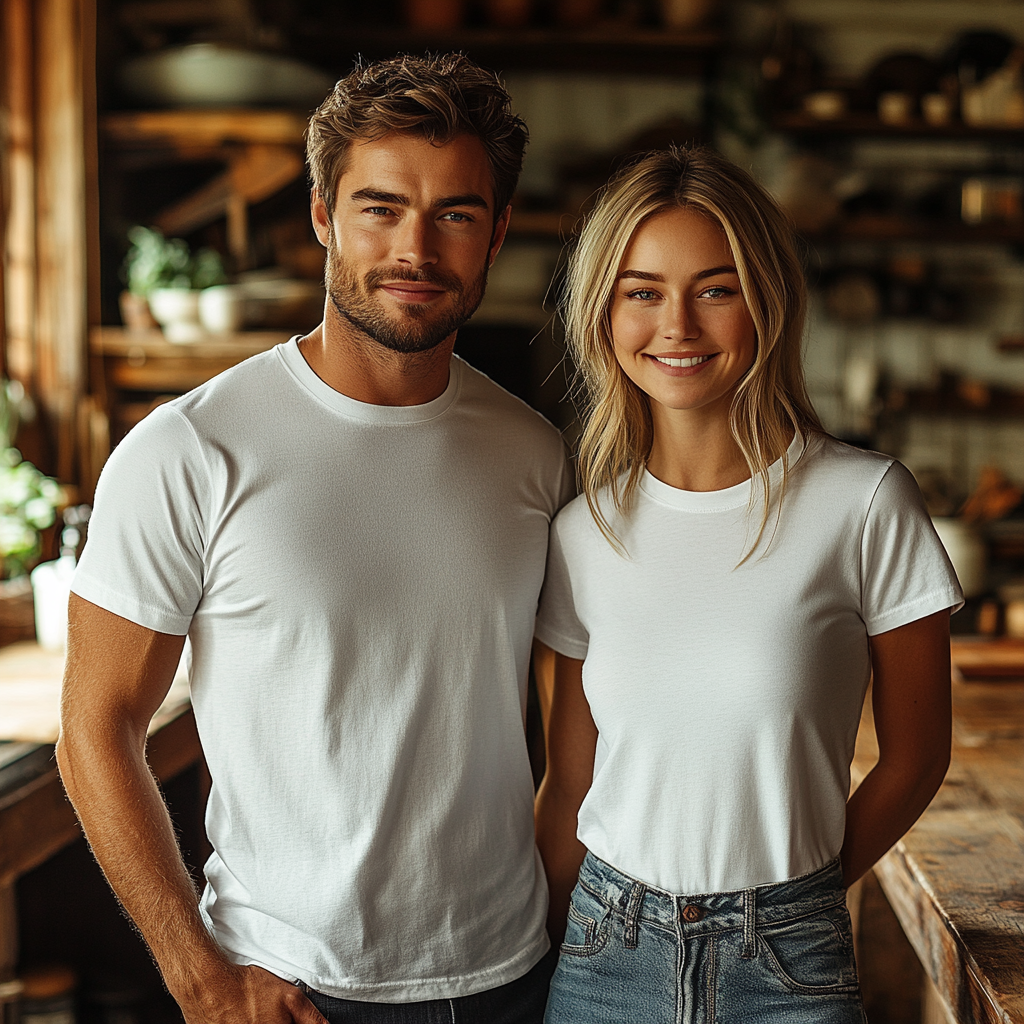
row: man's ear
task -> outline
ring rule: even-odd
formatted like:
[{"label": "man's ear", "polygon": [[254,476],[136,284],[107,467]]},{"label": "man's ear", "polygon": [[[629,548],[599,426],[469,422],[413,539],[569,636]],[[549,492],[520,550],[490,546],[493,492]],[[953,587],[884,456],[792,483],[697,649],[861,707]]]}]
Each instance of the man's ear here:
[{"label": "man's ear", "polygon": [[502,245],[505,238],[512,211],[510,204],[497,219],[495,223],[489,250],[488,261],[488,267],[492,265]]},{"label": "man's ear", "polygon": [[310,203],[311,220],[317,237],[320,243],[327,249],[333,234],[333,225],[325,203],[318,189],[314,187],[311,192]]}]

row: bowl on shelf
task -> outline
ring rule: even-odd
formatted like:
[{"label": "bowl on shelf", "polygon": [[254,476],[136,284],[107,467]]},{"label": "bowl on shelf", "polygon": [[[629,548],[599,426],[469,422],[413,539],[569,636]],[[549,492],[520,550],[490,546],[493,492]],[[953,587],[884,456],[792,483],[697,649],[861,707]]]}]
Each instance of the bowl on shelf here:
[{"label": "bowl on shelf", "polygon": [[318,104],[335,84],[330,76],[306,64],[275,54],[233,48],[211,43],[196,43],[145,54],[131,59],[121,68],[120,81],[123,88],[134,99],[154,105],[196,107],[282,105],[305,107]]}]

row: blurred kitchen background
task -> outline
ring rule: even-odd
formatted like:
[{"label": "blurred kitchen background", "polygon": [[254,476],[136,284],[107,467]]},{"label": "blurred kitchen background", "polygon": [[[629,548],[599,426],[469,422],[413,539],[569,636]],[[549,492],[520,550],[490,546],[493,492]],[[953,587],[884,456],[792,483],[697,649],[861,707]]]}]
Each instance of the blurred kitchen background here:
[{"label": "blurred kitchen background", "polygon": [[[95,481],[114,444],[151,409],[245,358],[316,326],[323,312],[323,255],[309,224],[302,132],[309,113],[356,59],[457,49],[501,73],[532,135],[509,234],[479,311],[459,335],[458,352],[560,426],[571,446],[578,429],[555,300],[565,251],[596,190],[629,155],[675,141],[713,144],[756,175],[783,202],[799,231],[812,298],[805,350],[811,394],[827,428],[841,439],[894,454],[914,472],[971,600],[952,620],[958,633],[1024,636],[1024,0],[320,0],[3,0],[0,9],[0,435],[0,645],[39,636],[42,651],[62,649],[70,572],[84,539]],[[44,816],[64,837],[28,854],[24,838],[44,830],[26,809],[23,834],[0,836],[0,1005],[19,950],[22,963],[74,963],[86,972],[76,997],[83,1022],[180,1021],[81,843],[70,811],[59,794]],[[948,1019],[922,1015],[914,955],[877,945],[874,968],[897,979],[883,1000],[867,994],[872,1024]],[[166,787],[190,865],[203,863],[201,813],[207,779],[197,753]],[[36,978],[32,1020],[70,1021],[76,974],[64,968]],[[26,784],[18,765],[52,776],[48,747],[0,742],[0,766]]]},{"label": "blurred kitchen background", "polygon": [[4,0],[2,37],[3,365],[11,446],[64,486],[68,502],[88,502],[110,447],[151,408],[245,357],[315,325],[321,316],[323,253],[311,232],[301,133],[310,110],[357,57],[456,49],[501,72],[532,134],[509,237],[492,273],[485,303],[458,339],[460,353],[575,437],[575,412],[554,300],[564,251],[595,191],[625,156],[673,141],[711,143],[751,170],[779,197],[801,232],[812,299],[805,351],[812,397],[828,429],[843,439],[895,454],[915,472],[975,601],[959,628],[1005,630],[1006,606],[1022,597],[1024,446],[1024,2],[1015,0],[423,0]]}]

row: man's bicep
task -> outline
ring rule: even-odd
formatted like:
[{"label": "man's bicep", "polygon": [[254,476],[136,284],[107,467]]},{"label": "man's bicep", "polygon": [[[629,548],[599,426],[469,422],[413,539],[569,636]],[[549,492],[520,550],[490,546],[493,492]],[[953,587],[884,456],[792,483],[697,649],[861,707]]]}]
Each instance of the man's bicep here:
[{"label": "man's bicep", "polygon": [[62,731],[86,721],[126,725],[144,734],[149,722],[170,689],[186,637],[154,631],[104,609],[73,593],[70,600],[66,667],[62,693]]}]

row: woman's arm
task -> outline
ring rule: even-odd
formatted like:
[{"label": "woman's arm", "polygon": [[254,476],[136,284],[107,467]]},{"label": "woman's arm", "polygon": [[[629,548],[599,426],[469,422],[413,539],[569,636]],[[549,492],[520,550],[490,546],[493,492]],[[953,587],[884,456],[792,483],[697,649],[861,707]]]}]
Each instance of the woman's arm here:
[{"label": "woman's arm", "polygon": [[845,839],[841,853],[845,884],[849,886],[868,870],[919,818],[940,786],[949,765],[951,741],[951,679],[948,611],[943,611],[870,638],[873,673],[872,705],[880,758],[847,803]]},{"label": "woman's arm", "polygon": [[592,781],[597,732],[582,686],[582,661],[555,654],[554,691],[546,735],[547,767],[536,801],[536,821],[537,843],[545,866],[550,894],[548,928],[552,943],[559,944],[564,935],[569,902],[586,850],[576,837],[578,811]]}]

